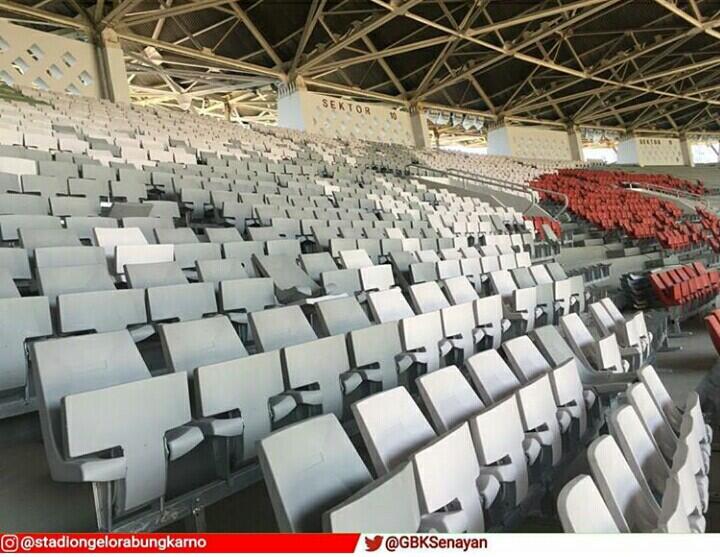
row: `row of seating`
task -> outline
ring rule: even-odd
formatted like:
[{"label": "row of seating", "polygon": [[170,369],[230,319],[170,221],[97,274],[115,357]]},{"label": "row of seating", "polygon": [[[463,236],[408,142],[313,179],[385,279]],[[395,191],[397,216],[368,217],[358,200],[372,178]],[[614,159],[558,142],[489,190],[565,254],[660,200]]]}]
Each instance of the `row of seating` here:
[{"label": "row of seating", "polygon": [[582,475],[570,481],[558,495],[558,512],[565,531],[581,533],[648,533],[652,532],[701,533],[705,531],[709,497],[709,473],[712,431],[704,422],[697,393],[691,392],[683,409],[676,407],[654,370],[649,367],[639,371],[640,382],[629,386],[626,395],[627,401],[613,409],[608,418],[610,433],[595,440],[588,449],[588,460],[592,476]]},{"label": "row of seating", "polygon": [[650,282],[660,304],[667,307],[690,305],[701,306],[706,304],[714,299],[720,289],[720,273],[716,270],[707,270],[702,262],[696,261],[691,264],[654,271],[650,274]]},{"label": "row of seating", "polygon": [[546,174],[534,180],[530,185],[538,188],[542,199],[547,199],[562,203],[566,195],[568,199],[568,209],[574,214],[605,230],[619,229],[633,239],[647,239],[652,238],[658,241],[661,247],[673,250],[682,250],[698,245],[705,245],[704,235],[679,221],[683,211],[674,203],[623,188],[626,175],[593,170],[560,169],[557,174]]}]

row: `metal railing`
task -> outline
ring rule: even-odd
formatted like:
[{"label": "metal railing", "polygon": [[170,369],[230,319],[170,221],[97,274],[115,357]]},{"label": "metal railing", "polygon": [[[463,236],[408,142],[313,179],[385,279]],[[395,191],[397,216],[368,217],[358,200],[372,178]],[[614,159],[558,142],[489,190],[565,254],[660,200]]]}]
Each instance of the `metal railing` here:
[{"label": "metal railing", "polygon": [[531,201],[530,205],[521,212],[524,214],[537,205],[536,196],[537,191],[561,196],[563,199],[563,204],[560,210],[552,217],[557,219],[565,213],[568,207],[569,201],[568,196],[562,193],[542,188],[531,188],[526,185],[457,169],[442,170],[416,163],[412,163],[405,166],[406,173],[411,167],[433,173],[439,176],[458,179],[461,183],[461,187],[472,192],[471,183],[478,184],[485,187],[491,187],[512,195],[516,195],[521,194],[522,197],[529,197]]},{"label": "metal railing", "polygon": [[623,182],[628,188],[633,190],[640,189],[662,194],[683,201],[695,204],[702,204],[706,209],[709,205],[709,202],[704,196],[686,191],[673,188],[669,188],[650,183],[640,182]]}]

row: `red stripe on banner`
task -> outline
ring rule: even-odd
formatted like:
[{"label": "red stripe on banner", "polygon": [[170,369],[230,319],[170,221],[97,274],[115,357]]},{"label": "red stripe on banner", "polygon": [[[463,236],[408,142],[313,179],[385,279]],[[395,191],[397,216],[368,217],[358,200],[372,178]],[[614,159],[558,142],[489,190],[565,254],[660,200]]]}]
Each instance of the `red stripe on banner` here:
[{"label": "red stripe on banner", "polygon": [[30,534],[0,534],[0,553],[54,553],[58,552],[79,553],[95,552],[110,553],[204,553],[354,553],[360,534],[161,534],[77,534],[34,533]]}]

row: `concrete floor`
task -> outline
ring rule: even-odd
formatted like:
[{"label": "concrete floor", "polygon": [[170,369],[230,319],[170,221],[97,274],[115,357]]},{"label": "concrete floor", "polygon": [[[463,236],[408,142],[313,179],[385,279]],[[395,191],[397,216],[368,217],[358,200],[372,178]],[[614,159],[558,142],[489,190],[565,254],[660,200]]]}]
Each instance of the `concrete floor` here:
[{"label": "concrete floor", "polygon": [[[0,421],[0,529],[4,531],[89,531],[94,529],[94,518],[90,485],[55,483],[49,476],[36,415],[28,415]],[[717,354],[705,330],[702,319],[696,318],[684,324],[683,329],[692,335],[670,341],[672,345],[684,347],[682,351],[659,353],[656,363],[656,367],[674,399],[682,404],[688,392],[708,383],[710,369],[716,367],[716,375],[720,376]],[[263,482],[210,506],[206,511],[207,529],[212,532],[275,531],[276,526],[271,506]],[[561,531],[557,519],[533,516],[518,528],[521,532],[546,532]],[[708,531],[720,532],[720,504],[712,504],[708,516]],[[711,478],[713,492],[720,492],[720,472],[715,472],[720,460],[715,458]],[[183,531],[185,526],[182,522],[169,526],[166,531]],[[586,470],[586,464],[582,460],[576,465],[578,474]]]}]

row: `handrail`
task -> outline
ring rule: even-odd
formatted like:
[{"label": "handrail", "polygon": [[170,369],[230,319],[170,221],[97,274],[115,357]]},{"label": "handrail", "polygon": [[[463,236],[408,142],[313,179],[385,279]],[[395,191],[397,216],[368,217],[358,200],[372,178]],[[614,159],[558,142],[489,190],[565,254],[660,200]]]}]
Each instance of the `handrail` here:
[{"label": "handrail", "polygon": [[569,200],[568,196],[560,192],[535,187],[531,188],[525,185],[496,178],[451,168],[447,170],[443,170],[416,163],[411,163],[405,166],[406,171],[412,167],[422,170],[433,172],[448,177],[453,177],[463,181],[465,189],[471,189],[467,187],[467,182],[470,181],[485,185],[489,185],[515,192],[530,193],[531,203],[523,212],[524,214],[537,204],[533,194],[538,191],[562,196],[564,200],[563,207],[552,217],[556,220],[566,212],[569,204]]},{"label": "handrail", "polygon": [[699,203],[707,208],[710,204],[705,197],[694,193],[649,183],[643,182],[628,181],[622,183],[627,185],[631,189],[639,188],[670,196],[680,200],[684,200]]}]

